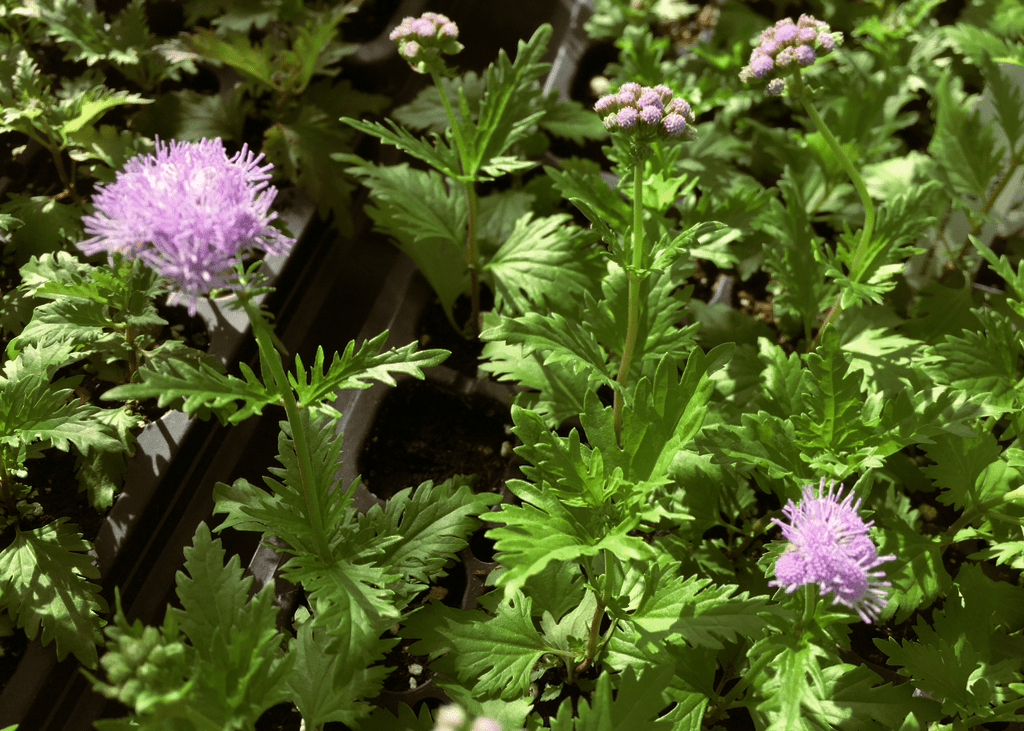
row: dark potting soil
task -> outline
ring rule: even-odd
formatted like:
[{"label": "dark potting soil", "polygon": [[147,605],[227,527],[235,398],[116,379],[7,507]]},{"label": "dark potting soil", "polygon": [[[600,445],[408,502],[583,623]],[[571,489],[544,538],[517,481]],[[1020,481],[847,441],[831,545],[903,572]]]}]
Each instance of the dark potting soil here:
[{"label": "dark potting soil", "polygon": [[408,379],[389,391],[382,401],[376,420],[358,460],[359,471],[367,488],[380,499],[386,499],[402,489],[430,480],[439,483],[455,475],[477,475],[476,492],[500,490],[508,458],[502,455],[502,444],[510,439],[505,428],[511,425],[509,407],[482,395],[454,393],[432,382]]},{"label": "dark potting soil", "polygon": [[[416,332],[421,349],[438,348],[449,350],[451,354],[444,362],[445,366],[471,378],[477,377],[479,359],[484,344],[477,338],[468,338],[454,328],[444,312],[439,302],[435,299],[424,311],[417,323]],[[456,323],[468,324],[471,317],[471,304],[469,298],[464,295],[459,297],[453,308],[453,316]],[[481,285],[480,296],[481,313],[493,308],[493,295],[487,287]]]}]

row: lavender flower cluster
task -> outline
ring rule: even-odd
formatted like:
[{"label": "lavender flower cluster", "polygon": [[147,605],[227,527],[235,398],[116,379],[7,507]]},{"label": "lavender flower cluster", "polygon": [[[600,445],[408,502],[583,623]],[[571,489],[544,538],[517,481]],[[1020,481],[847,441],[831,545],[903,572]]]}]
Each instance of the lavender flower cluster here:
[{"label": "lavender flower cluster", "polygon": [[633,81],[622,85],[616,93],[603,96],[596,103],[594,109],[602,118],[605,128],[611,131],[626,130],[640,138],[654,137],[660,135],[692,138],[694,133],[691,127],[695,121],[695,117],[688,103],[680,98],[673,98],[673,93],[667,86],[643,87]]},{"label": "lavender flower cluster", "polygon": [[437,63],[440,54],[448,55],[458,53],[464,47],[457,40],[459,32],[457,25],[446,16],[438,13],[426,12],[417,18],[407,17],[390,33],[390,39],[398,44],[399,53],[413,68],[422,73],[430,70],[431,65]]},{"label": "lavender flower cluster", "polygon": [[752,51],[748,65],[743,67],[740,73],[741,80],[748,81],[770,77],[766,92],[773,95],[780,95],[784,88],[783,77],[797,68],[809,66],[814,63],[819,53],[823,56],[831,52],[842,39],[842,33],[832,33],[826,23],[804,13],[795,24],[791,18],[785,18],[761,33],[758,46]]},{"label": "lavender flower cluster", "polygon": [[850,493],[840,501],[843,485],[836,492],[833,481],[827,494],[824,493],[824,477],[815,498],[812,484],[804,486],[801,502],[797,506],[791,499],[783,509],[783,514],[791,520],[789,525],[773,518],[782,529],[783,536],[791,542],[775,562],[775,578],[768,586],[785,587],[786,593],[792,593],[798,586],[811,583],[819,585],[820,595],[833,593],[833,603],[839,603],[854,609],[864,622],[871,622],[885,605],[885,592],[881,589],[892,584],[882,580],[884,573],[873,569],[896,556],[878,556],[875,545],[866,534],[873,521],[866,523],[856,514],[862,502]]},{"label": "lavender flower cluster", "polygon": [[172,282],[174,299],[184,299],[194,316],[198,297],[214,289],[234,287],[235,263],[247,252],[287,253],[295,241],[269,225],[277,215],[269,210],[278,190],[268,184],[272,165],[259,166],[264,154],[255,155],[246,147],[229,159],[220,138],[192,143],[173,141],[165,145],[157,141],[155,155],[142,155],[129,160],[113,182],[101,187],[94,199],[95,213],[82,218],[86,233],[92,237],[77,245],[88,257],[105,251],[110,259],[116,253],[131,259],[141,258],[147,266]]}]

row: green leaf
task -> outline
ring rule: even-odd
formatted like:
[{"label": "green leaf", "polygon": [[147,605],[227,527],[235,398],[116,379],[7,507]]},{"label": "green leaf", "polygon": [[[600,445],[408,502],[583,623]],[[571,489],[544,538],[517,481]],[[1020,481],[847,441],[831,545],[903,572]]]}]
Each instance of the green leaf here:
[{"label": "green leaf", "polygon": [[545,167],[546,172],[563,197],[574,203],[584,214],[601,235],[603,240],[612,247],[618,245],[618,234],[613,232],[625,232],[633,220],[630,205],[600,176],[601,168],[595,161],[571,158],[562,162],[561,170]]},{"label": "green leaf", "polygon": [[71,443],[83,454],[92,449],[109,452],[126,450],[126,445],[116,430],[99,418],[100,409],[90,404],[81,405],[77,400],[69,402],[77,379],[61,379],[51,384],[50,380],[59,368],[82,357],[73,353],[71,344],[60,341],[54,343],[27,346],[16,358],[5,363],[0,381],[0,444],[19,449],[37,440],[46,440],[56,448],[67,452]]},{"label": "green leaf", "polygon": [[[528,578],[539,573],[552,561],[574,561],[608,550],[623,561],[649,561],[655,557],[654,550],[639,537],[628,535],[640,520],[638,515],[627,515],[616,524],[592,509],[567,506],[547,484],[543,490],[527,482],[515,480],[508,483],[509,488],[524,502],[522,506],[503,505],[501,510],[490,514],[488,520],[505,525],[488,530],[488,537],[494,541],[498,560],[506,569],[497,580],[497,585],[504,588],[506,599],[520,590]],[[604,480],[596,471],[588,475],[589,489],[600,488]]]},{"label": "green leaf", "polygon": [[[571,362],[544,364],[544,357],[537,351],[525,345],[510,344],[500,341],[485,342],[482,355],[485,360],[479,367],[484,371],[490,373],[498,380],[511,382],[530,390],[518,394],[515,399],[515,405],[534,412],[540,416],[551,426],[557,426],[565,419],[578,414],[584,410],[584,399],[588,389],[588,378],[586,372],[575,373]],[[498,316],[485,312],[484,321],[485,332],[495,325]]]},{"label": "green leaf", "polygon": [[591,285],[596,273],[594,257],[583,249],[589,238],[573,226],[568,215],[560,214],[539,219],[528,214],[516,221],[512,232],[483,268],[483,273],[490,276],[495,294],[495,308],[500,312],[522,314],[541,307],[545,301],[565,297],[578,296]]},{"label": "green leaf", "polygon": [[775,198],[770,199],[767,209],[759,219],[770,235],[769,242],[764,245],[765,267],[779,284],[773,302],[777,318],[790,312],[799,318],[805,334],[809,335],[828,290],[825,278],[825,268],[816,253],[821,244],[813,232],[807,212],[809,207],[802,190],[792,179],[794,172],[788,168],[778,184],[782,195],[782,202]]},{"label": "green leaf", "polygon": [[558,137],[565,138],[582,147],[589,141],[599,141],[607,138],[608,133],[598,115],[575,100],[567,100],[549,106],[539,121],[541,128]]},{"label": "green leaf", "polygon": [[580,699],[574,715],[572,702],[568,699],[563,702],[551,726],[552,731],[572,731],[585,728],[589,731],[657,731],[665,726],[658,720],[665,708],[672,703],[667,699],[666,689],[673,676],[673,669],[669,664],[645,670],[641,675],[628,667],[617,680],[617,686],[613,691],[611,674],[606,672],[601,674],[589,703],[584,699]]},{"label": "green leaf", "polygon": [[435,486],[429,480],[415,488],[407,488],[389,498],[383,510],[375,505],[360,521],[362,527],[385,537],[401,536],[401,540],[387,552],[383,563],[402,577],[407,586],[404,592],[409,600],[436,579],[445,575],[444,567],[456,560],[456,553],[468,545],[468,535],[481,526],[478,515],[487,512],[488,507],[500,502],[500,496],[492,493],[475,494],[467,480],[453,478]]},{"label": "green leaf", "polygon": [[481,340],[503,341],[510,344],[524,344],[531,350],[544,352],[544,366],[563,363],[572,370],[573,374],[586,374],[588,385],[592,388],[602,384],[612,385],[615,377],[607,363],[607,356],[590,329],[573,327],[564,315],[557,313],[546,315],[536,312],[529,312],[517,318],[501,317],[496,325],[480,333]]},{"label": "green leaf", "polygon": [[424,378],[422,369],[440,364],[449,355],[448,351],[437,349],[418,351],[416,342],[385,351],[381,350],[388,338],[388,330],[362,343],[358,351],[355,350],[355,341],[350,341],[342,354],[336,352],[329,368],[325,369],[325,355],[322,347],[318,347],[316,358],[308,373],[300,357],[296,354],[296,376],[289,373],[289,380],[303,406],[310,407],[336,397],[338,391],[349,389],[364,389],[370,387],[370,381],[378,381],[393,387],[396,383],[393,374],[405,374],[420,379]]},{"label": "green leaf", "polygon": [[531,679],[531,672],[542,655],[553,650],[545,643],[534,625],[531,612],[531,599],[517,591],[509,594],[508,599],[497,606],[496,616],[484,622],[462,623],[449,621],[438,628],[438,632],[450,641],[456,654],[460,680],[473,682],[474,695],[499,695],[504,699],[519,698],[527,692]]},{"label": "green leaf", "polygon": [[528,41],[519,40],[515,63],[510,62],[503,49],[499,51],[498,58],[485,72],[487,90],[479,106],[478,119],[475,124],[465,119],[460,120],[464,137],[468,143],[467,158],[463,160],[463,169],[467,175],[473,176],[490,166],[515,143],[524,138],[543,115],[543,110],[532,111],[530,107],[535,97],[535,84],[551,66],[541,62],[552,34],[551,26],[543,23]]},{"label": "green leaf", "polygon": [[1002,167],[1003,150],[998,149],[991,125],[983,126],[976,110],[971,110],[969,100],[962,90],[962,82],[947,69],[942,74],[936,86],[935,104],[936,130],[928,150],[940,164],[940,171],[947,185],[958,194],[974,196],[984,201],[990,185]]},{"label": "green leaf", "polygon": [[[390,119],[386,120],[390,126],[390,129],[379,123],[364,122],[347,117],[342,117],[341,121],[366,134],[373,135],[431,166],[437,171],[456,179],[460,179],[461,169],[457,153],[452,149],[437,135],[433,135],[433,145],[421,140],[399,126]],[[335,155],[335,159],[344,161],[346,159]]]},{"label": "green leaf", "polygon": [[737,586],[714,586],[710,580],[691,577],[680,581],[656,568],[637,607],[628,620],[645,632],[656,636],[656,642],[684,641],[694,647],[705,647],[721,651],[725,642],[734,642],[738,638],[756,637],[765,628],[765,618],[760,615],[768,609],[769,601],[767,597],[750,598],[746,592],[733,596]]},{"label": "green leaf", "polygon": [[[179,408],[190,414],[209,408],[222,422],[235,424],[253,415],[262,413],[263,407],[278,400],[277,396],[265,387],[248,365],[239,364],[245,380],[224,374],[208,362],[202,361],[194,364],[179,360],[167,360],[158,362],[149,361],[137,371],[142,382],[120,385],[103,394],[103,400],[143,400],[156,397],[159,407],[175,404],[180,399],[185,399]],[[238,401],[242,402],[242,408],[238,409]]]},{"label": "green leaf", "polygon": [[290,697],[301,714],[304,723],[316,729],[328,722],[352,723],[370,713],[374,706],[365,700],[376,696],[389,669],[379,665],[371,667],[376,658],[364,648],[354,647],[345,642],[327,643],[324,631],[308,622],[298,629],[297,637],[290,643],[289,654],[294,654],[295,661],[287,681]]},{"label": "green leaf", "polygon": [[293,661],[291,657],[279,658],[277,652],[283,639],[276,626],[277,609],[273,603],[273,583],[268,583],[247,602],[252,577],[244,577],[237,554],[224,564],[225,552],[219,540],[213,540],[204,522],[197,529],[191,547],[185,548],[185,571],[176,573],[177,594],[182,607],[168,610],[196,650],[197,661],[188,702],[161,711],[188,717],[198,713],[208,724],[221,723],[224,728],[254,723],[265,710],[284,699],[284,683]]},{"label": "green leaf", "polygon": [[465,196],[453,186],[449,186],[437,172],[414,170],[406,164],[375,167],[353,156],[345,159],[359,164],[348,168],[346,172],[359,178],[370,189],[373,205],[366,209],[375,224],[375,229],[391,236],[399,248],[410,256],[436,292],[450,320],[454,303],[460,294],[468,291],[470,282],[466,259],[466,242],[467,211]]},{"label": "green leaf", "polygon": [[76,135],[95,122],[109,110],[117,106],[129,104],[149,104],[153,101],[138,94],[133,94],[126,91],[114,91],[101,87],[97,87],[77,101],[75,115],[66,120],[60,127],[61,134],[69,141],[76,141]]},{"label": "green leaf", "polygon": [[109,609],[100,594],[100,587],[91,581],[100,577],[87,552],[93,549],[74,524],[67,523],[67,518],[59,518],[54,522],[30,531],[15,530],[14,541],[0,553],[0,604],[25,632],[30,640],[39,636],[44,646],[56,641],[57,658],[63,660],[70,651],[83,664],[92,669],[97,663],[96,645],[102,641],[103,614]]}]

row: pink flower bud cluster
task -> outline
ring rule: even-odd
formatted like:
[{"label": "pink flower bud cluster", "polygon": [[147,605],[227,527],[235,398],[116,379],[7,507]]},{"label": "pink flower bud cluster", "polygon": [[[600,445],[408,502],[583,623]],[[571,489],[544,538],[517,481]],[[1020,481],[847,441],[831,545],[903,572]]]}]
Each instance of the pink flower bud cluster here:
[{"label": "pink flower bud cluster", "polygon": [[821,596],[832,592],[834,602],[853,608],[865,622],[871,622],[885,605],[885,593],[882,589],[889,586],[882,571],[873,570],[882,563],[895,559],[892,555],[880,556],[867,533],[873,521],[865,523],[857,513],[861,503],[860,499],[855,500],[852,492],[840,501],[843,485],[836,492],[833,481],[826,495],[823,477],[816,498],[812,484],[804,487],[801,501],[796,505],[791,499],[781,512],[791,521],[788,525],[776,519],[772,520],[782,528],[783,535],[790,543],[774,564],[775,579],[769,582],[769,586],[784,587],[787,593],[792,593],[800,585],[817,584]]},{"label": "pink flower bud cluster", "polygon": [[426,68],[417,68],[421,64],[428,63],[440,54],[452,54],[460,52],[463,46],[457,40],[459,31],[457,25],[446,16],[438,13],[426,12],[417,18],[407,17],[390,33],[390,39],[397,43],[400,55],[414,67],[421,71]]},{"label": "pink flower bud cluster", "polygon": [[781,94],[784,88],[783,77],[800,67],[811,66],[819,55],[828,55],[842,39],[842,33],[832,33],[826,23],[804,13],[795,24],[791,18],[784,18],[760,34],[758,46],[752,51],[748,65],[744,66],[740,73],[741,80],[748,83],[753,79],[769,79],[767,93],[774,95]]},{"label": "pink flower bud cluster", "polygon": [[605,128],[610,131],[625,130],[641,138],[662,135],[670,137],[693,136],[692,126],[696,119],[688,103],[680,98],[673,98],[673,93],[667,86],[643,87],[639,83],[629,82],[622,85],[616,93],[603,96],[596,103],[594,109],[602,118]]}]

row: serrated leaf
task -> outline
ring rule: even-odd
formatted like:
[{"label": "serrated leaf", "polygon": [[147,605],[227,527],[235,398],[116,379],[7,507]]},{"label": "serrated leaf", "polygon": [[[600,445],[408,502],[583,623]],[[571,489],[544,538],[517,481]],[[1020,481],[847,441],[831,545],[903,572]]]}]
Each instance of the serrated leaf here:
[{"label": "serrated leaf", "polygon": [[331,721],[349,724],[369,714],[373,707],[366,699],[376,696],[389,669],[382,666],[369,667],[377,658],[365,648],[350,647],[346,642],[327,644],[324,631],[308,622],[298,629],[297,637],[291,642],[288,653],[296,656],[287,683],[292,699],[302,716],[303,722],[316,729]]},{"label": "serrated leaf", "polygon": [[516,220],[514,229],[483,268],[483,272],[490,275],[495,293],[495,307],[499,312],[522,314],[542,306],[545,300],[575,296],[589,288],[596,274],[593,257],[582,249],[588,238],[572,225],[569,215],[559,214],[538,219],[528,214]]},{"label": "serrated leaf", "polygon": [[554,650],[545,643],[534,625],[531,613],[531,599],[520,592],[513,592],[507,600],[498,605],[496,615],[484,622],[464,623],[448,622],[437,630],[452,643],[457,654],[460,679],[464,681],[472,680],[475,695],[499,695],[506,700],[520,697],[528,691],[531,671],[544,653]]},{"label": "serrated leaf", "polygon": [[665,700],[666,687],[672,679],[673,671],[670,664],[647,669],[639,674],[632,668],[627,668],[617,680],[617,684],[613,693],[612,674],[605,672],[600,675],[590,701],[580,700],[575,715],[570,700],[564,700],[551,724],[552,731],[572,731],[585,728],[589,731],[657,731],[665,726],[658,722],[663,710],[671,703]]},{"label": "serrated leaf", "polygon": [[424,378],[422,369],[440,364],[449,355],[448,351],[437,349],[418,351],[416,342],[385,351],[381,350],[387,340],[388,330],[363,342],[357,352],[354,341],[350,341],[342,354],[336,352],[329,368],[325,369],[325,355],[322,347],[318,347],[315,361],[307,372],[300,356],[296,354],[296,373],[301,375],[288,374],[289,380],[301,403],[308,407],[335,397],[338,391],[348,389],[364,389],[370,387],[370,381],[377,381],[392,386],[396,383],[392,374],[406,374],[420,379]]},{"label": "serrated leaf", "polygon": [[429,481],[414,488],[407,488],[389,498],[383,510],[375,505],[360,521],[363,527],[386,537],[401,536],[401,541],[387,553],[384,562],[408,584],[407,592],[409,599],[443,574],[445,565],[455,560],[455,554],[467,545],[467,536],[482,524],[476,516],[486,512],[488,507],[501,501],[499,495],[489,493],[475,494],[467,482],[454,478],[435,486]]},{"label": "serrated leaf", "polygon": [[15,530],[14,541],[0,553],[0,604],[25,632],[30,640],[39,635],[43,646],[55,641],[57,656],[62,661],[70,651],[83,664],[92,669],[97,663],[96,645],[102,641],[103,614],[107,611],[107,604],[100,595],[100,586],[90,581],[100,576],[87,553],[93,547],[83,538],[76,525],[66,522],[68,518],[59,518],[54,522],[30,531]]},{"label": "serrated leaf", "polygon": [[968,109],[968,100],[961,90],[963,84],[946,69],[936,85],[935,107],[936,130],[928,150],[939,162],[946,181],[957,193],[985,199],[991,182],[1001,169],[1003,152],[997,146],[991,126],[983,126],[979,119],[978,112]]},{"label": "serrated leaf", "polygon": [[357,177],[370,189],[373,204],[366,211],[374,221],[376,229],[392,237],[400,249],[409,255],[437,294],[446,314],[458,331],[452,315],[453,306],[459,295],[469,290],[470,282],[466,258],[467,205],[465,195],[446,183],[436,172],[415,170],[406,165],[376,166],[367,164],[354,156],[345,159],[358,164],[347,169],[348,173]]},{"label": "serrated leaf", "polygon": [[437,135],[433,135],[433,145],[419,139],[390,120],[386,120],[390,126],[390,129],[379,123],[364,122],[347,117],[342,117],[341,121],[364,133],[375,136],[414,157],[425,162],[439,172],[457,179],[462,175],[457,154]]},{"label": "serrated leaf", "polygon": [[[530,129],[544,114],[543,110],[531,111],[530,105],[535,95],[533,86],[551,66],[541,62],[552,33],[551,25],[542,24],[528,41],[519,40],[515,62],[510,62],[503,49],[499,51],[498,58],[485,72],[487,90],[479,106],[478,121],[474,124],[464,118],[461,123],[468,146],[467,159],[462,160],[465,173],[476,176],[477,171],[483,171],[528,133]],[[491,170],[492,176],[498,171]]]},{"label": "serrated leaf", "polygon": [[768,609],[768,599],[764,597],[749,598],[746,592],[733,596],[736,586],[713,586],[710,580],[693,577],[679,581],[667,573],[656,571],[648,583],[644,596],[629,620],[645,632],[655,634],[659,641],[667,641],[671,638],[680,638],[692,646],[721,650],[724,646],[723,642],[733,642],[738,637],[755,637],[765,626],[765,617],[758,615]]},{"label": "serrated leaf", "polygon": [[[237,423],[252,415],[261,413],[264,406],[275,402],[279,399],[273,392],[266,388],[246,364],[239,364],[245,380],[221,373],[210,363],[201,361],[195,364],[179,360],[147,362],[138,372],[141,382],[120,385],[103,394],[103,400],[123,400],[156,398],[159,406],[164,407],[184,398],[180,409],[191,414],[206,408],[217,414],[222,423]],[[240,400],[242,408],[237,407]]]}]

